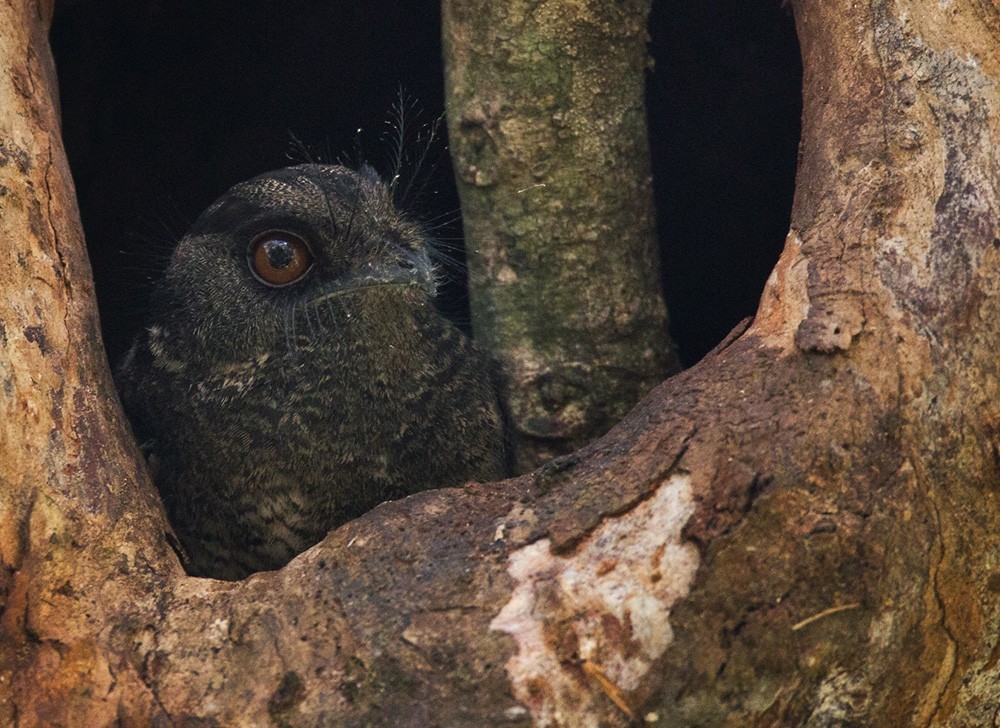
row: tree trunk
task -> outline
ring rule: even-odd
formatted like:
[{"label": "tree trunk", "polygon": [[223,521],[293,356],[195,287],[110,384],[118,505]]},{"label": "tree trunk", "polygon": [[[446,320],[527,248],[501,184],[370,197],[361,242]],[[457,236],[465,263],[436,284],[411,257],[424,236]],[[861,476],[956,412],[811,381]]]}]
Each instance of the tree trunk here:
[{"label": "tree trunk", "polygon": [[643,102],[649,0],[602,2],[483,3],[466,0],[444,0],[442,5],[449,138],[460,190],[467,254],[474,335],[502,358],[512,379],[510,400],[521,472],[579,448],[603,434],[678,365],[667,335],[666,309],[660,294],[646,121]]},{"label": "tree trunk", "polygon": [[996,351],[1000,350],[1000,7],[980,0],[921,3],[911,0],[795,0],[805,71],[804,135],[792,229],[753,322],[737,330],[699,365],[663,383],[600,441],[513,481],[426,492],[379,508],[339,529],[282,570],[230,584],[185,576],[168,546],[161,512],[116,403],[100,344],[88,268],[56,118],[46,30],[50,8],[27,2],[0,3],[0,228],[10,253],[0,257],[0,724],[21,726],[182,725],[626,725],[632,717],[669,726],[817,725],[993,725],[1000,705],[1000,566],[1000,418]]}]

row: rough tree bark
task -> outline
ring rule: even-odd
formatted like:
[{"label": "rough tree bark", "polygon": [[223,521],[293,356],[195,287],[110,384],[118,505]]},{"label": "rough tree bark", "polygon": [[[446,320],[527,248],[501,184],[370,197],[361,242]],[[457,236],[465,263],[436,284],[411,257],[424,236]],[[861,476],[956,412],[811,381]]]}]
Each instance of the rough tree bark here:
[{"label": "rough tree bark", "polygon": [[624,725],[631,715],[662,725],[993,725],[1000,705],[1000,422],[997,361],[1000,325],[1000,8],[990,1],[794,0],[806,71],[803,144],[792,229],[756,316],[695,367],[661,385],[601,441],[514,481],[427,492],[380,508],[341,528],[282,570],[230,584],[185,577],[167,546],[159,509],[115,402],[102,356],[87,265],[55,116],[45,33],[48,9],[29,2],[0,3],[0,228],[8,252],[0,260],[0,724],[21,726],[182,725]]},{"label": "rough tree bark", "polygon": [[512,380],[510,400],[521,472],[590,443],[621,419],[638,400],[678,366],[667,333],[666,310],[660,293],[644,97],[648,1],[566,3],[562,0],[525,3],[484,3],[467,0],[445,0],[442,4],[449,137],[462,201],[474,335],[502,357]]}]

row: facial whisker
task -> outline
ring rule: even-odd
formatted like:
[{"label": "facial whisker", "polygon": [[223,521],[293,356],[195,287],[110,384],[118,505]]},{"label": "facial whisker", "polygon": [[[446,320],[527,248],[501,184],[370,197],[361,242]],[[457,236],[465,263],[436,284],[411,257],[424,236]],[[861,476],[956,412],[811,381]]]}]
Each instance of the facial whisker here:
[{"label": "facial whisker", "polygon": [[350,214],[347,222],[345,234],[345,239],[349,247],[355,242],[352,238],[353,225],[357,214],[360,203],[360,192],[356,192],[354,196],[353,202]]},{"label": "facial whisker", "polygon": [[462,219],[462,215],[461,210],[449,210],[422,221],[425,229],[429,230],[433,230],[449,226]]},{"label": "facial whisker", "polygon": [[316,331],[313,325],[313,323],[309,315],[309,311],[308,302],[303,302],[303,312],[309,334],[310,344],[316,340]]},{"label": "facial whisker", "polygon": [[292,305],[288,307],[288,320],[290,325],[288,329],[288,350],[294,355],[299,350],[296,342],[298,338],[298,333],[295,327],[295,302],[293,299]]},{"label": "facial whisker", "polygon": [[[427,128],[423,146],[414,164],[409,179],[403,192],[399,199],[402,201],[411,200],[421,195],[425,190],[433,170],[432,168],[424,175],[420,174],[423,166],[426,162],[435,140],[443,117],[438,116]],[[413,187],[418,180],[420,180],[419,186]],[[417,138],[418,143],[422,140]]]},{"label": "facial whisker", "polygon": [[282,328],[284,335],[286,343],[287,348],[289,344],[288,325],[288,310],[286,305],[282,310]]},{"label": "facial whisker", "polygon": [[406,126],[405,111],[406,96],[401,85],[397,90],[397,98],[390,111],[390,119],[386,122],[393,132],[390,149],[391,158],[389,190],[394,199],[404,163]]},{"label": "facial whisker", "polygon": [[327,333],[327,329],[325,325],[322,321],[321,314],[318,302],[314,302],[313,307],[318,329],[321,333],[325,335]]}]

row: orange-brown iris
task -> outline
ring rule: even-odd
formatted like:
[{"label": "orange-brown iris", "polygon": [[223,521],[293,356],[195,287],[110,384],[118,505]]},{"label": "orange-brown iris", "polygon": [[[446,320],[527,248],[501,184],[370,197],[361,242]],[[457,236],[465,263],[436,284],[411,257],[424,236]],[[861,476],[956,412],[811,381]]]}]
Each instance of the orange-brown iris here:
[{"label": "orange-brown iris", "polygon": [[313,265],[313,256],[308,246],[301,238],[286,232],[271,231],[258,236],[251,244],[248,257],[251,269],[257,278],[267,285],[277,287],[284,286],[297,282],[307,274]]}]

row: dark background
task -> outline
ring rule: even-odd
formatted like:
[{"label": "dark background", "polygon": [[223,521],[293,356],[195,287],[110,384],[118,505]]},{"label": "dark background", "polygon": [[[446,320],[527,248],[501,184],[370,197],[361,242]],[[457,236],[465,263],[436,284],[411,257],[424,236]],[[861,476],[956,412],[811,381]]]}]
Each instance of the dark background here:
[{"label": "dark background", "polygon": [[[95,277],[106,346],[114,363],[143,323],[150,284],[162,269],[172,245],[202,209],[235,182],[303,159],[290,140],[294,137],[327,162],[360,154],[384,172],[389,168],[386,122],[400,87],[419,102],[426,122],[443,112],[439,8],[435,0],[377,0],[325,2],[314,0],[134,0],[59,0],[51,35],[59,74],[65,141],[76,184]],[[671,315],[671,330],[685,364],[693,364],[744,317],[752,314],[787,232],[799,135],[801,68],[791,15],[775,0],[656,0],[649,24],[655,69],[648,77],[647,95],[664,289]],[[426,218],[454,218],[459,205],[443,140],[432,154],[438,163],[419,211]],[[460,273],[447,291],[446,309],[460,321],[467,316]],[[449,242],[461,239],[459,221],[438,231]]]}]

